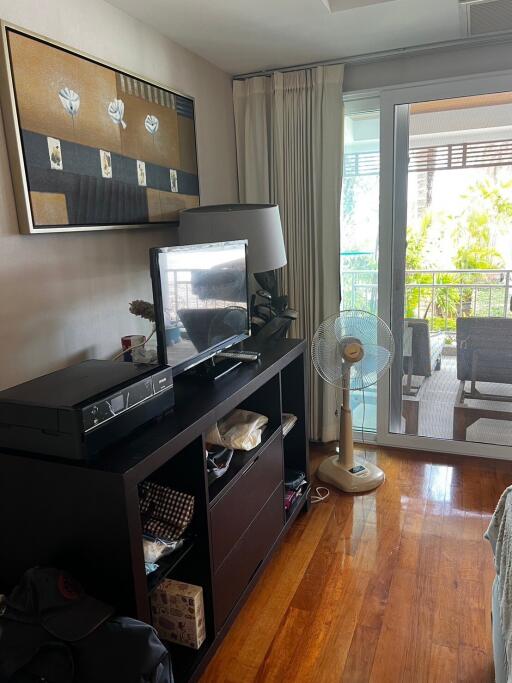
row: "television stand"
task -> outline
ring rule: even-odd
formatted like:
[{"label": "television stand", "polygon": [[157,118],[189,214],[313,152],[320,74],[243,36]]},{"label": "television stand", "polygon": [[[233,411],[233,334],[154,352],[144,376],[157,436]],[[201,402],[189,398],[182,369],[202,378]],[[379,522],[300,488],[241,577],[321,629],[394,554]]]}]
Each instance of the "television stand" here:
[{"label": "television stand", "polygon": [[[254,340],[250,348],[262,351],[260,362],[241,364],[219,381],[202,383],[180,375],[175,378],[175,408],[157,422],[146,425],[111,448],[93,463],[58,462],[25,453],[0,452],[0,593],[8,594],[28,568],[38,565],[66,569],[80,581],[89,594],[114,606],[117,613],[151,623],[149,597],[158,582],[166,577],[203,587],[207,638],[198,651],[166,642],[171,655],[176,683],[196,682],[230,627],[275,550],[280,545],[299,513],[308,507],[309,468],[308,435],[307,346],[303,340],[280,340],[259,349]],[[195,496],[195,510],[188,539],[182,548],[160,561],[156,575],[145,576],[138,485],[148,479]],[[212,425],[236,408],[255,411],[269,417],[261,442],[253,451],[236,451],[226,474],[208,484],[204,439]],[[308,487],[285,509],[285,469],[304,472]],[[297,418],[292,429],[283,436],[283,414],[292,414]]]}]

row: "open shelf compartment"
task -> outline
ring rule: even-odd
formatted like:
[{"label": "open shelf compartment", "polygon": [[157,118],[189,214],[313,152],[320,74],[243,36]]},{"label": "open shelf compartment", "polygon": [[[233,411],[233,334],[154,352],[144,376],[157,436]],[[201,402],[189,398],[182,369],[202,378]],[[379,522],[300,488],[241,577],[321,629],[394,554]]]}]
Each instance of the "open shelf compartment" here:
[{"label": "open shelf compartment", "polygon": [[157,570],[147,575],[148,589],[148,593],[152,593],[164,579],[171,577],[173,572],[192,549],[194,544],[194,539],[188,538],[184,540],[183,545],[172,553],[161,558],[157,563],[159,566]]},{"label": "open shelf compartment", "polygon": [[279,376],[275,375],[248,398],[240,404],[237,408],[265,415],[269,421],[263,430],[260,445],[249,451],[235,450],[229,468],[225,474],[209,484],[209,503],[212,507],[220,498],[243,474],[251,465],[265,445],[281,430],[281,409]]},{"label": "open shelf compartment", "polygon": [[303,506],[306,502],[311,490],[311,486],[309,484],[305,487],[303,492],[299,494],[292,504],[290,508],[286,512],[286,523],[287,523],[296,517],[299,511]]},{"label": "open shelf compartment", "polygon": [[261,443],[256,447],[249,451],[235,451],[228,470],[224,475],[212,482],[209,486],[209,503],[212,507],[222,495],[227,492],[238,479],[252,464],[259,454],[280,430],[280,426],[273,426],[267,425],[262,435]]},{"label": "open shelf compartment", "polygon": [[[284,433],[288,419],[287,415],[293,415],[296,419],[287,432],[283,440],[284,469],[303,473],[306,480],[305,490],[293,501],[291,506],[286,512],[286,518],[287,522],[296,516],[297,511],[305,504],[310,487],[309,462],[308,429],[307,417],[305,410],[305,396],[307,389],[304,361],[304,356],[299,356],[281,371],[282,419]],[[284,496],[288,493],[284,487]]]},{"label": "open shelf compartment", "polygon": [[184,534],[184,544],[172,553],[157,560],[158,569],[147,576],[147,600],[164,579],[173,579],[202,587],[207,639],[198,651],[181,645],[166,643],[171,655],[176,683],[183,683],[189,679],[190,672],[195,669],[213,641],[215,634],[213,618],[212,587],[211,581],[209,536],[207,520],[206,480],[204,457],[204,445],[202,437],[198,437],[150,475],[148,480],[194,496],[194,514],[190,525]]}]

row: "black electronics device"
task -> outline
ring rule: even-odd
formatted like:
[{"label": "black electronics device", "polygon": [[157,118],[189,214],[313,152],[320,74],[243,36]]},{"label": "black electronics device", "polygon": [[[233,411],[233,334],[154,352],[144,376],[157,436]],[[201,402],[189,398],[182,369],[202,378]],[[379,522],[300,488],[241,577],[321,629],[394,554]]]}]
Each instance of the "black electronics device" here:
[{"label": "black electronics device", "polygon": [[91,459],[106,447],[126,436],[136,428],[168,411],[174,404],[172,372],[169,367],[102,360],[89,360],[43,376],[0,392],[0,448],[11,449],[76,460]]},{"label": "black electronics device", "polygon": [[[158,346],[159,362],[172,367],[174,376],[210,359],[218,353],[250,336],[250,320],[247,272],[247,240],[232,241],[150,249],[150,255]],[[235,366],[225,362],[220,374]],[[206,373],[217,377],[220,373]]]}]

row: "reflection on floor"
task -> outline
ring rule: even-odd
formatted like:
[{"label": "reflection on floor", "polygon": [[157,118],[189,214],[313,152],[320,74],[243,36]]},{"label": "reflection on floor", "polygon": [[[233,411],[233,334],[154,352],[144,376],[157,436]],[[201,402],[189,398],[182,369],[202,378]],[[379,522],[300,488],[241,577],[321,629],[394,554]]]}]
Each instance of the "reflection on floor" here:
[{"label": "reflection on floor", "polygon": [[[511,463],[386,449],[376,456],[388,479],[378,491],[355,497],[333,491],[327,501],[317,505],[299,518],[271,561],[202,678],[201,683],[256,683],[328,681],[334,683],[453,683],[460,682],[489,683],[493,681],[490,604],[494,572],[490,547],[482,537],[501,492],[512,482]],[[322,454],[315,452],[312,465],[318,464]]]},{"label": "reflection on floor", "polygon": [[[456,357],[443,356],[441,370],[433,372],[432,376],[424,381],[420,396],[418,435],[446,439],[453,439],[453,410],[459,385],[457,377]],[[506,445],[512,445],[512,421],[481,419],[467,429],[466,441]],[[478,383],[477,388],[486,393],[497,395],[512,395],[512,386],[505,384]],[[508,411],[512,411],[512,403],[475,401],[471,401],[468,405],[476,405],[480,407]]]}]

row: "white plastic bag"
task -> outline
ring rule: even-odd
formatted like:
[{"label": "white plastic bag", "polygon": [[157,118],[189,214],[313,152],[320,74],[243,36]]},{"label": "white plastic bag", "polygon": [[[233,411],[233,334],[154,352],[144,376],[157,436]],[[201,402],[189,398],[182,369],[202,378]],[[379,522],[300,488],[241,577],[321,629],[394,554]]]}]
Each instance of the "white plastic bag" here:
[{"label": "white plastic bag", "polygon": [[143,548],[145,563],[150,564],[156,563],[162,557],[171,553],[181,547],[184,543],[184,539],[169,541],[155,537],[144,535],[143,538]]},{"label": "white plastic bag", "polygon": [[206,436],[206,442],[217,445],[237,450],[249,451],[256,447],[261,441],[261,437],[264,426],[268,423],[268,417],[252,412],[239,409],[236,409],[224,418],[218,421],[209,431]]}]

